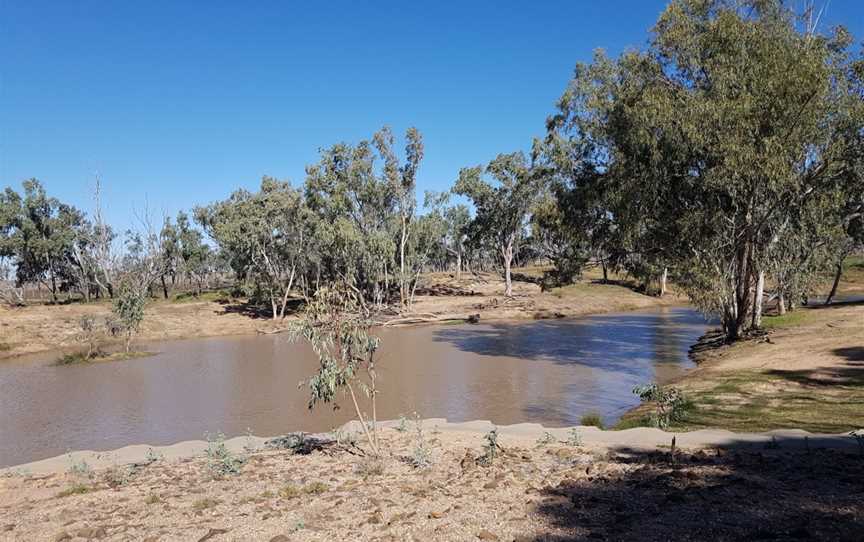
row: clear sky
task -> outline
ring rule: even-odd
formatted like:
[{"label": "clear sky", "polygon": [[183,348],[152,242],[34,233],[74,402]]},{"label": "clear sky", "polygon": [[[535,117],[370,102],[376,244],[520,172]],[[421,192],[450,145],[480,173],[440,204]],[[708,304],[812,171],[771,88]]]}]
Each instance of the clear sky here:
[{"label": "clear sky", "polygon": [[[264,174],[302,183],[305,165],[316,161],[318,149],[340,141],[357,142],[386,123],[400,136],[408,126],[417,126],[425,137],[426,155],[418,176],[418,191],[449,188],[461,167],[487,161],[498,153],[528,148],[532,137],[543,133],[545,120],[563,90],[577,61],[588,60],[596,47],[616,54],[628,47],[644,47],[651,26],[667,2],[646,0],[530,2],[390,2],[88,1],[0,0],[0,187],[15,186],[30,176],[43,180],[50,194],[90,211],[94,171],[103,173],[108,220],[122,229],[132,224],[132,211],[147,207],[159,216],[223,198],[238,187],[255,188]],[[864,1],[831,0],[822,27],[842,23],[852,30],[859,42],[864,38]]]}]

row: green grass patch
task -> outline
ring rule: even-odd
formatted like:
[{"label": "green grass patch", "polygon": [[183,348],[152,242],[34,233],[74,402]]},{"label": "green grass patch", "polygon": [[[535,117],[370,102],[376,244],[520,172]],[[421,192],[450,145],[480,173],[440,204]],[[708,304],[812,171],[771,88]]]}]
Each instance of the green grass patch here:
[{"label": "green grass patch", "polygon": [[764,316],[762,322],[762,327],[766,329],[777,329],[797,326],[806,323],[810,320],[811,316],[806,310],[796,310],[783,315],[773,316]]},{"label": "green grass patch", "polygon": [[864,426],[864,370],[835,376],[831,379],[806,371],[745,371],[720,375],[707,389],[688,393],[693,406],[671,427],[676,430],[693,430],[707,428],[721,428],[734,431],[755,432],[776,429],[801,429],[813,432],[844,433]]},{"label": "green grass patch", "polygon": [[595,412],[588,412],[581,417],[580,421],[580,425],[585,426],[593,426],[602,429],[604,428],[603,420],[599,413]]}]

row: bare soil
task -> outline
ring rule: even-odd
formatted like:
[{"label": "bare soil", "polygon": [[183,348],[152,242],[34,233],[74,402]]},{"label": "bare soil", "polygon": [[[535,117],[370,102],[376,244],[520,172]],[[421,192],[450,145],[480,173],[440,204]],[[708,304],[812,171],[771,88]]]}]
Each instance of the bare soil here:
[{"label": "bare soil", "polygon": [[645,450],[625,447],[589,448],[560,441],[501,435],[499,452],[490,464],[485,464],[482,432],[439,432],[427,427],[423,438],[431,451],[432,467],[418,469],[409,464],[419,439],[411,428],[401,433],[393,427],[382,430],[384,459],[373,460],[356,447],[332,442],[307,447],[307,454],[268,450],[250,451],[238,474],[216,475],[204,457],[141,463],[132,471],[116,467],[94,471],[78,468],[76,473],[10,474],[0,479],[0,540],[145,540],[149,541],[262,540],[271,542],[353,540],[389,541],[738,540],[860,540],[864,529],[864,457],[853,450],[812,449],[808,452],[779,448],[739,451],[733,449]]}]

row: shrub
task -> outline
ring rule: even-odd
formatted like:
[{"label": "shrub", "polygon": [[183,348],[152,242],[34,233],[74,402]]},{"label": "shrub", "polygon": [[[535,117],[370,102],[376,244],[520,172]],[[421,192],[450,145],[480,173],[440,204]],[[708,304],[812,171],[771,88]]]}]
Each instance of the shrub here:
[{"label": "shrub", "polygon": [[487,466],[492,465],[501,448],[498,442],[498,437],[497,428],[493,427],[494,428],[484,436],[485,441],[484,448],[484,454],[477,460],[482,464]]},{"label": "shrub", "polygon": [[566,444],[577,447],[582,447],[583,443],[581,435],[575,427],[570,429],[567,440],[565,442]]},{"label": "shrub", "polygon": [[412,466],[419,469],[424,469],[429,468],[432,464],[432,454],[423,433],[422,420],[415,414],[416,441],[409,461]]},{"label": "shrub", "polygon": [[595,412],[588,412],[581,417],[580,421],[580,425],[585,426],[593,426],[602,429],[604,428],[603,420],[599,413]]},{"label": "shrub", "polygon": [[545,445],[550,444],[556,442],[556,438],[550,432],[546,431],[537,439],[536,443],[539,445]]},{"label": "shrub", "polygon": [[686,398],[682,392],[676,388],[672,387],[663,388],[654,383],[648,385],[638,386],[633,389],[633,393],[637,394],[643,402],[653,402],[655,405],[655,410],[649,417],[649,425],[663,429],[668,428],[670,424],[681,419],[687,410],[688,402]]},{"label": "shrub", "polygon": [[224,434],[219,433],[214,436],[207,434],[208,445],[205,451],[208,461],[208,468],[215,478],[226,475],[238,474],[246,461],[246,458],[237,456],[226,447]]}]

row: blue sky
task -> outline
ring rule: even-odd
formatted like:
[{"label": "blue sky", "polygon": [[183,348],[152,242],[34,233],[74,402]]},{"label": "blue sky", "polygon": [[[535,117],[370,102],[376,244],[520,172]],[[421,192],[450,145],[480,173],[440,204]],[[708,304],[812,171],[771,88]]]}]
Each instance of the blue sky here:
[{"label": "blue sky", "polygon": [[[642,47],[665,1],[461,2],[264,2],[145,2],[0,0],[0,187],[15,186],[28,177],[41,178],[51,194],[90,211],[91,193],[96,169],[104,176],[106,217],[121,229],[132,225],[132,211],[146,207],[158,216],[219,199],[239,187],[255,188],[264,174],[302,183],[305,165],[316,161],[318,149],[339,141],[356,142],[387,123],[400,136],[408,126],[418,126],[425,138],[426,156],[418,176],[418,191],[449,188],[461,167],[487,161],[498,153],[528,148],[532,137],[543,133],[545,119],[563,90],[577,61],[588,60],[596,47],[616,54],[627,47]],[[860,42],[864,36],[864,10],[859,0],[831,0],[822,25],[846,24]]]}]

